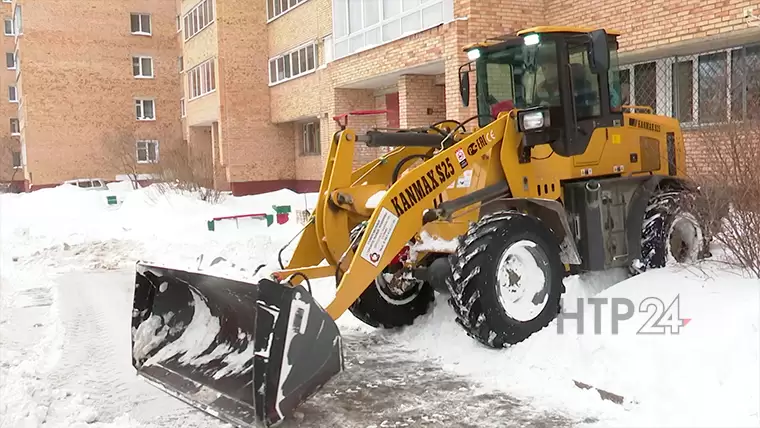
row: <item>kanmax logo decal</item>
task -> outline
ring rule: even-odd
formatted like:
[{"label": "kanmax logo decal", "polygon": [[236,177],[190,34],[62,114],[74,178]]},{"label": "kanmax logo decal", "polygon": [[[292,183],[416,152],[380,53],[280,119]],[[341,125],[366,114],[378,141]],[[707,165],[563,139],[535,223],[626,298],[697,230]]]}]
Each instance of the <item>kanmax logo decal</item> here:
[{"label": "kanmax logo decal", "polygon": [[440,186],[440,183],[454,176],[455,170],[449,157],[436,165],[397,195],[392,197],[391,202],[397,215],[400,216],[417,204],[425,199],[432,191]]}]

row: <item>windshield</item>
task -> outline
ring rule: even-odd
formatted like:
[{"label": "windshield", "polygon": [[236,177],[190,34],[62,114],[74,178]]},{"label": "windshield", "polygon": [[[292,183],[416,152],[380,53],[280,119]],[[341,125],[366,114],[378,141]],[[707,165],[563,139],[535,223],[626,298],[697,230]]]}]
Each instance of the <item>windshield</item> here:
[{"label": "windshield", "polygon": [[480,59],[476,68],[478,87],[478,109],[481,114],[491,114],[495,118],[499,112],[516,108],[523,109],[542,105],[549,106],[560,106],[559,89],[557,74],[557,56],[556,45],[552,40],[531,46],[522,45],[509,47],[503,50],[485,54]]}]

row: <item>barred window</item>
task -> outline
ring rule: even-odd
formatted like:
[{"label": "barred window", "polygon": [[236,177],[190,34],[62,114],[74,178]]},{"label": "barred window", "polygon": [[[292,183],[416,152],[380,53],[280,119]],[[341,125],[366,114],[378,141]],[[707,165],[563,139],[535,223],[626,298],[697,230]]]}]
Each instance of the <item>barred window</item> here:
[{"label": "barred window", "polygon": [[639,63],[628,64],[620,66],[619,75],[623,92],[624,104],[651,107],[655,113],[675,117],[684,125],[708,125],[760,118],[760,44],[747,46],[739,46],[721,50],[700,52],[690,55],[666,57]]}]

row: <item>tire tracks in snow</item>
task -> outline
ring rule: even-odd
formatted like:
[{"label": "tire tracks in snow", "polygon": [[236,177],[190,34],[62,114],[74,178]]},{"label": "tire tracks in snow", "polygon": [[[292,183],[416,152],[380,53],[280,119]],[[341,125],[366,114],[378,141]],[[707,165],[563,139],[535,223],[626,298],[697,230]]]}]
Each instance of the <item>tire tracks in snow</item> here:
[{"label": "tire tracks in snow", "polygon": [[[470,380],[445,371],[425,360],[413,360],[399,344],[381,335],[363,335],[349,331],[344,336],[346,370],[300,407],[295,416],[281,425],[288,428],[339,426],[347,428],[392,427],[558,427],[571,426],[575,423],[560,415],[534,410],[527,404],[505,394],[492,393],[480,394]],[[149,426],[162,427],[223,427],[230,426],[171,397],[142,381],[131,366],[131,342],[130,338],[133,270],[106,272],[69,272],[56,279],[61,319],[64,329],[63,356],[50,378],[56,387],[88,395],[92,408],[97,408],[96,420],[105,422],[126,414],[133,419]]]}]

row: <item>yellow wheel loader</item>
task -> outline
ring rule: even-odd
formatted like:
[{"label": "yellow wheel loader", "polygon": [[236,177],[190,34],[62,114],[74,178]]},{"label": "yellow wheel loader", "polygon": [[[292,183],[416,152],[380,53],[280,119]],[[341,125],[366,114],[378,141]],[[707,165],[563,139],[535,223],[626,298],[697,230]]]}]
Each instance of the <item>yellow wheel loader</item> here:
[{"label": "yellow wheel loader", "polygon": [[[465,107],[470,102],[470,75],[475,77],[477,116],[463,122],[449,120],[414,129],[373,129],[359,135],[347,126],[350,114],[335,118],[341,126],[331,140],[316,209],[301,232],[289,263],[256,284],[138,262],[132,324],[133,364],[140,375],[168,393],[237,426],[270,426],[279,423],[343,369],[341,337],[334,321],[347,311],[372,327],[393,328],[410,325],[432,307],[435,291],[448,294],[458,324],[474,339],[495,349],[518,343],[548,325],[559,313],[565,275],[623,267],[636,272],[665,265],[666,260],[686,261],[708,256],[709,231],[690,208],[700,193],[685,177],[685,151],[679,124],[674,118],[655,115],[649,107],[623,106],[617,68],[617,33],[598,29],[559,27],[537,27],[467,47],[469,61],[460,68],[460,90]],[[310,279],[335,277],[335,298],[324,308],[312,298]],[[352,171],[355,145],[393,148],[378,158]]]}]

